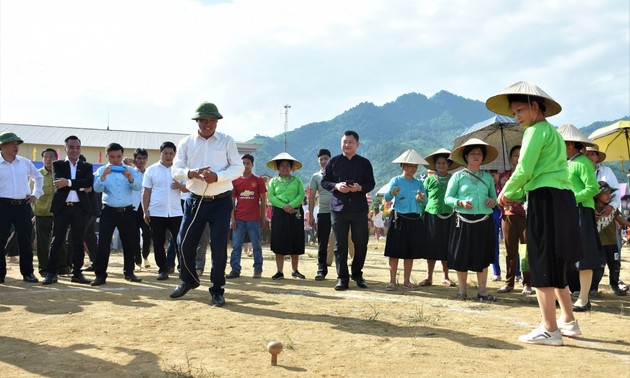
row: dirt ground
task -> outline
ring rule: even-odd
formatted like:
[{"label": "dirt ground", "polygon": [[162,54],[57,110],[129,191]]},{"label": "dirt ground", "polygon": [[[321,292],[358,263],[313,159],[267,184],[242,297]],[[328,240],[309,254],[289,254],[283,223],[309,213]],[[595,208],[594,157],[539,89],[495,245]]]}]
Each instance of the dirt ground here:
[{"label": "dirt ground", "polygon": [[[584,337],[565,340],[564,348],[521,344],[516,338],[538,325],[540,317],[534,296],[522,296],[519,291],[500,295],[494,304],[452,300],[457,288],[434,286],[411,290],[400,288],[394,292],[384,291],[388,278],[387,260],[383,257],[384,242],[371,240],[364,275],[371,287],[360,290],[352,281],[348,292],[333,291],[335,274],[330,274],[324,282],[313,281],[316,270],[316,249],[310,246],[300,260],[300,270],[308,278],[273,281],[269,278],[275,272],[273,254],[266,247],[263,279],[252,280],[252,259],[244,255],[242,276],[226,284],[226,305],[222,308],[211,307],[208,291],[208,275],[204,274],[201,287],[176,300],[168,296],[179,281],[174,275],[167,281],[156,281],[156,266],[137,273],[144,281],[138,285],[123,281],[121,252],[112,254],[107,285],[97,288],[71,283],[69,277],[60,277],[60,283],[48,287],[22,282],[18,266],[11,263],[5,284],[0,284],[0,377],[213,377],[290,376],[319,377],[377,377],[466,376],[502,377],[519,375],[555,377],[559,376],[630,377],[630,297],[617,297],[610,292],[605,275],[591,312],[577,314]],[[266,344],[276,339],[285,345],[276,366],[271,366]],[[621,279],[630,283],[630,248],[625,247]],[[426,277],[426,262],[417,261],[412,276],[416,283]],[[474,275],[469,275],[469,296],[476,294]],[[501,283],[491,282],[490,287],[494,293]],[[284,274],[291,271],[287,262]]]}]

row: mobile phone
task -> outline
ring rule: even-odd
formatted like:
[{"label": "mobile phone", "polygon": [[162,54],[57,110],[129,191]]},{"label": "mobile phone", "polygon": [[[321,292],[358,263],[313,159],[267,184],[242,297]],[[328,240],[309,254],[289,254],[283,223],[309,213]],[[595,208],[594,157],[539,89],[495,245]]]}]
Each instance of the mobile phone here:
[{"label": "mobile phone", "polygon": [[353,180],[346,180],[345,184],[348,186],[351,186],[355,184],[355,181]]}]

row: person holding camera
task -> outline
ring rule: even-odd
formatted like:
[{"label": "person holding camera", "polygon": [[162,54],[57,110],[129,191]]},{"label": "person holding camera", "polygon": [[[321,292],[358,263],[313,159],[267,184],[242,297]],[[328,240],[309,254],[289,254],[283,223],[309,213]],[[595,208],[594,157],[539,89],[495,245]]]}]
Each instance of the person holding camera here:
[{"label": "person holding camera", "polygon": [[[321,186],[332,193],[331,206],[331,218],[333,231],[335,238],[335,254],[338,279],[334,290],[347,290],[349,279],[352,278],[360,288],[367,288],[367,284],[363,277],[362,271],[366,256],[369,233],[368,222],[368,205],[366,195],[374,189],[375,183],[372,166],[369,160],[355,153],[359,146],[359,135],[355,131],[347,130],[341,138],[342,153],[330,159],[325,168]],[[348,271],[348,234],[350,230],[355,248],[355,253],[352,262],[351,275]]]}]

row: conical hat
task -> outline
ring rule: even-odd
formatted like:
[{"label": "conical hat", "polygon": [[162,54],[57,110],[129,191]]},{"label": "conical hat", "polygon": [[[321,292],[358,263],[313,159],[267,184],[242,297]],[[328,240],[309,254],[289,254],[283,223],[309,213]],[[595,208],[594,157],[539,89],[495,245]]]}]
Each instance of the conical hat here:
[{"label": "conical hat", "polygon": [[302,167],[302,164],[297,160],[289,154],[285,152],[282,152],[274,157],[274,158],[268,161],[267,166],[269,168],[273,170],[277,170],[277,161],[284,160],[286,160],[293,161],[292,170],[292,171],[296,171]]},{"label": "conical hat", "polygon": [[586,147],[586,151],[594,151],[598,153],[598,159],[597,163],[601,163],[601,162],[605,161],[607,155],[604,152],[600,151],[598,146],[596,145],[592,145],[594,146],[590,146]]},{"label": "conical hat", "polygon": [[428,164],[427,162],[419,153],[412,149],[409,149],[404,152],[391,163],[401,163],[409,164],[424,165]]},{"label": "conical hat", "polygon": [[484,165],[489,163],[496,159],[498,155],[498,151],[496,148],[481,140],[476,138],[471,138],[458,147],[452,151],[451,155],[451,159],[461,165],[465,166],[467,165],[463,157],[463,152],[465,147],[470,146],[486,146],[486,155],[484,159],[481,164]]},{"label": "conical hat", "polygon": [[586,147],[596,145],[589,139],[588,139],[584,133],[571,124],[565,124],[560,126],[557,130],[563,138],[565,142],[578,142],[582,144]]},{"label": "conical hat", "polygon": [[436,171],[435,161],[436,157],[445,155],[447,157],[447,161],[450,163],[448,170],[451,170],[459,167],[461,165],[450,159],[451,151],[444,148],[440,148],[426,157],[425,159],[427,162],[426,167],[431,170]]},{"label": "conical hat", "polygon": [[546,107],[545,116],[549,117],[558,114],[562,110],[561,106],[539,87],[533,84],[523,81],[521,81],[514,84],[497,94],[489,98],[486,102],[486,107],[491,111],[495,113],[507,116],[512,117],[513,113],[509,105],[508,95],[518,94],[539,97],[544,99],[544,103]]}]

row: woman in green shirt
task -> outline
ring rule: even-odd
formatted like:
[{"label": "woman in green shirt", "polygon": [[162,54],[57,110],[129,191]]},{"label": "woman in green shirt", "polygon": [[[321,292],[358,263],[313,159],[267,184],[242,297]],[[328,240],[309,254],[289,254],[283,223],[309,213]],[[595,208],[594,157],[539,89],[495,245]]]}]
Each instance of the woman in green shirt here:
[{"label": "woman in green shirt", "polygon": [[570,287],[575,291],[580,287],[580,294],[573,306],[573,311],[580,312],[590,310],[591,306],[589,299],[589,293],[592,281],[594,269],[600,269],[605,263],[605,256],[602,252],[595,219],[594,198],[599,192],[599,187],[592,162],[582,152],[586,148],[594,145],[586,136],[573,125],[566,124],[557,129],[564,139],[568,160],[569,176],[577,204],[580,229],[580,238],[584,255],[576,264],[579,274],[579,285],[575,271],[568,272],[568,279]]},{"label": "woman in green shirt", "polygon": [[292,277],[305,279],[305,276],[298,271],[299,256],[305,253],[304,234],[303,209],[301,205],[305,195],[305,191],[301,178],[291,175],[291,172],[301,168],[302,164],[287,153],[280,153],[266,164],[269,169],[278,169],[278,176],[271,179],[268,185],[268,200],[273,205],[271,221],[271,249],[276,256],[277,273],[272,276],[272,280],[284,279],[283,268],[285,256],[291,255]]},{"label": "woman in green shirt", "polygon": [[456,162],[467,167],[463,170],[456,172],[447,184],[444,203],[455,209],[455,225],[452,230],[449,245],[448,266],[457,271],[459,290],[455,298],[459,300],[467,299],[467,283],[468,271],[475,271],[477,275],[478,289],[477,300],[493,302],[496,298],[487,292],[487,279],[488,267],[494,260],[496,245],[495,223],[492,214],[497,200],[493,177],[481,170],[481,165],[486,164],[496,159],[498,152],[495,148],[478,139],[474,138],[465,142],[451,153],[451,158]]},{"label": "woman in green shirt", "polygon": [[[580,244],[577,208],[569,179],[564,141],[554,127],[546,120],[546,116],[553,116],[561,111],[560,105],[538,87],[526,82],[518,82],[486,101],[487,109],[499,114],[514,117],[521,127],[525,128],[520,155],[517,166],[498,197],[500,206],[512,206],[525,201],[527,196],[527,249],[532,284],[535,288],[542,317],[541,325],[529,333],[519,337],[520,342],[547,345],[563,345],[562,335],[573,336],[582,334],[573,314],[571,300],[566,281],[567,264],[578,260],[582,253]],[[560,319],[556,320],[556,299],[561,307]]]},{"label": "woman in green shirt", "polygon": [[427,163],[426,167],[436,173],[425,179],[424,184],[428,199],[423,220],[426,232],[426,249],[423,257],[427,259],[427,277],[419,283],[419,286],[432,286],[433,271],[437,260],[441,261],[443,275],[441,283],[446,286],[455,286],[454,282],[449,279],[448,256],[448,245],[452,222],[453,208],[443,203],[447,185],[452,175],[448,170],[456,169],[460,165],[449,158],[451,151],[442,148],[425,157]]}]

